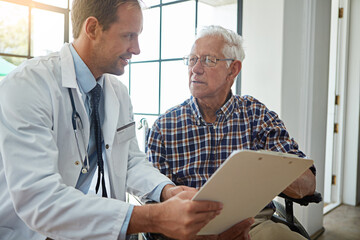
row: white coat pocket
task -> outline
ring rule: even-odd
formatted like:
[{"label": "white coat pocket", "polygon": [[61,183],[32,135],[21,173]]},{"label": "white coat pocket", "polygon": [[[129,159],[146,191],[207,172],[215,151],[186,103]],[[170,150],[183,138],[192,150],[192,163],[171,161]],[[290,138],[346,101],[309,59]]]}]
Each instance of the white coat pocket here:
[{"label": "white coat pocket", "polygon": [[135,122],[131,122],[131,123],[126,124],[118,128],[117,129],[116,135],[117,137],[118,143],[122,143],[127,141],[135,137]]}]

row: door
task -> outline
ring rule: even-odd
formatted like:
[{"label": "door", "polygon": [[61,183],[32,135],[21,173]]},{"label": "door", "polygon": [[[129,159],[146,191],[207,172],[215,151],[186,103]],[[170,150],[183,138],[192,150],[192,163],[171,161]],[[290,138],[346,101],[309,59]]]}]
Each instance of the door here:
[{"label": "door", "polygon": [[332,0],[331,27],[330,40],[329,73],[328,106],[327,128],[326,149],[325,170],[324,193],[324,214],[341,204],[343,163],[344,156],[345,118],[344,120],[345,113],[346,101],[345,94],[346,88],[347,70],[346,72],[348,47],[347,47],[349,0]]}]

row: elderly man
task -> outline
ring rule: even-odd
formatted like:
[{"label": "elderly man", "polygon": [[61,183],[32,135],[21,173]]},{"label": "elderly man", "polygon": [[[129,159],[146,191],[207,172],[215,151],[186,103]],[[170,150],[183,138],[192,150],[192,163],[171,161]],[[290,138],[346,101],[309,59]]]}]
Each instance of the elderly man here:
[{"label": "elderly man", "polygon": [[[198,202],[190,201],[197,189],[186,187],[177,187],[146,160],[144,153],[140,152],[136,141],[131,103],[126,88],[111,74],[122,75],[130,57],[140,53],[138,37],[142,30],[142,12],[138,0],[74,0],[72,10],[73,34],[75,39],[72,43],[64,45],[60,52],[29,60],[8,75],[0,84],[0,238],[10,240],[26,239],[33,240],[50,238],[55,239],[126,239],[128,234],[140,232],[158,232],[174,238],[185,239],[192,239],[199,230],[221,211],[221,203],[208,201]],[[140,206],[133,206],[125,201],[126,192],[162,203]],[[246,221],[242,225],[246,236],[252,222]]]},{"label": "elderly man", "polygon": [[[234,150],[243,149],[257,150],[262,149],[295,154],[301,157],[306,157],[298,148],[297,144],[289,135],[283,123],[274,112],[270,111],[266,106],[251,96],[242,96],[234,95],[231,90],[234,80],[240,72],[244,55],[241,37],[235,33],[218,26],[210,26],[203,29],[198,35],[189,55],[183,58],[188,67],[189,83],[191,97],[181,104],[170,109],[156,120],[149,134],[147,155],[152,164],[177,184],[200,188]],[[283,224],[276,224],[269,219],[274,211],[271,202],[262,213],[263,218],[257,218],[250,232],[251,239],[304,239],[303,237],[292,231]],[[283,191],[292,198],[300,198],[315,193],[315,168],[313,166]]]}]

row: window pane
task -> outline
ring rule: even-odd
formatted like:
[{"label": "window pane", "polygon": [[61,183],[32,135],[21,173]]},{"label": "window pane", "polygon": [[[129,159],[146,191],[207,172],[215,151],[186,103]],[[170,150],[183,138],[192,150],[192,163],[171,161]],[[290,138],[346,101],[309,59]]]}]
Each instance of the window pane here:
[{"label": "window pane", "polygon": [[159,49],[160,27],[160,8],[156,7],[158,8],[148,9],[143,11],[144,20],[143,21],[143,31],[139,37],[139,42],[141,53],[132,57],[133,61],[137,61],[152,60],[159,59]]},{"label": "window pane", "polygon": [[162,59],[171,58],[180,58],[189,53],[194,39],[195,29],[195,2],[191,1],[165,6],[163,8],[163,17],[162,22],[163,26],[162,37]]},{"label": "window pane", "polygon": [[161,113],[163,113],[170,108],[176,105],[181,103],[190,97],[190,92],[188,86],[188,75],[187,66],[184,65],[182,61],[171,61],[167,62],[162,62],[161,89]]},{"label": "window pane", "polygon": [[130,94],[132,101],[135,113],[141,113],[158,114],[158,108],[159,98],[158,100],[159,92],[159,63],[141,63],[137,64],[131,64],[131,77]]},{"label": "window pane", "polygon": [[34,0],[37,2],[43,3],[45,4],[54,6],[64,8],[68,8],[68,0]]},{"label": "window pane", "polygon": [[162,0],[163,5],[165,3],[170,3],[178,1],[179,0]]},{"label": "window pane", "polygon": [[0,1],[0,52],[2,53],[24,55],[28,55],[28,19],[29,11],[27,7]]},{"label": "window pane", "polygon": [[64,42],[64,16],[63,14],[37,9],[32,9],[32,45],[32,49],[31,54],[34,56],[46,55],[50,53],[55,51],[59,51]]},{"label": "window pane", "polygon": [[72,29],[73,31],[72,24],[71,11],[69,14],[69,43],[73,42],[74,38],[73,39],[73,34]]},{"label": "window pane", "polygon": [[0,56],[0,80],[2,79],[19,65],[25,60],[27,59],[25,58],[14,57]]},{"label": "window pane", "polygon": [[23,62],[26,60],[27,60],[27,58],[21,57],[14,57],[4,56],[0,56],[0,58],[1,58],[13,65],[18,66]]},{"label": "window pane", "polygon": [[230,29],[236,32],[237,30],[237,3],[222,5],[217,6],[213,6],[203,3],[199,2],[198,7],[198,28],[201,29],[201,27],[209,25],[219,25],[225,28]]},{"label": "window pane", "polygon": [[153,6],[158,5],[160,4],[160,0],[143,0],[142,2],[144,3],[145,7],[149,7]]}]

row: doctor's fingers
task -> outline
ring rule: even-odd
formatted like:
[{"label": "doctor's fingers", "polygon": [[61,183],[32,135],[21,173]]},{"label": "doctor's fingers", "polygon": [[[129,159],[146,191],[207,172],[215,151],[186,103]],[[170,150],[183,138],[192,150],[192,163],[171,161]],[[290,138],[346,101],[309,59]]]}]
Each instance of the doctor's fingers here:
[{"label": "doctor's fingers", "polygon": [[220,213],[223,208],[223,204],[219,202],[211,201],[192,201],[192,203],[193,211],[198,213],[205,212],[216,212],[218,216]]},{"label": "doctor's fingers", "polygon": [[211,202],[205,201],[197,202],[193,201],[185,200],[185,202],[181,202],[177,205],[175,205],[173,210],[177,211],[175,215],[182,216],[183,218],[182,220],[189,225],[196,224],[207,223],[221,213],[221,208],[217,207],[220,205],[215,204],[213,204],[217,202]]},{"label": "doctor's fingers", "polygon": [[184,211],[183,212],[181,219],[179,219],[179,225],[177,226],[181,226],[183,229],[182,231],[187,233],[187,237],[191,236],[195,237],[196,233],[201,230],[204,226],[219,214],[217,211],[198,212]]},{"label": "doctor's fingers", "polygon": [[208,212],[199,212],[189,216],[191,219],[192,224],[202,225],[204,226],[210,221],[216,217],[218,214],[219,216],[219,212],[215,211],[210,211]]},{"label": "doctor's fingers", "polygon": [[170,200],[174,201],[179,200],[186,200],[182,202],[186,203],[186,207],[183,211],[198,212],[204,212],[215,211],[220,212],[223,208],[223,204],[219,202],[211,201],[193,201],[191,200],[196,193],[197,192],[191,191],[183,191],[178,194],[169,200]]}]

